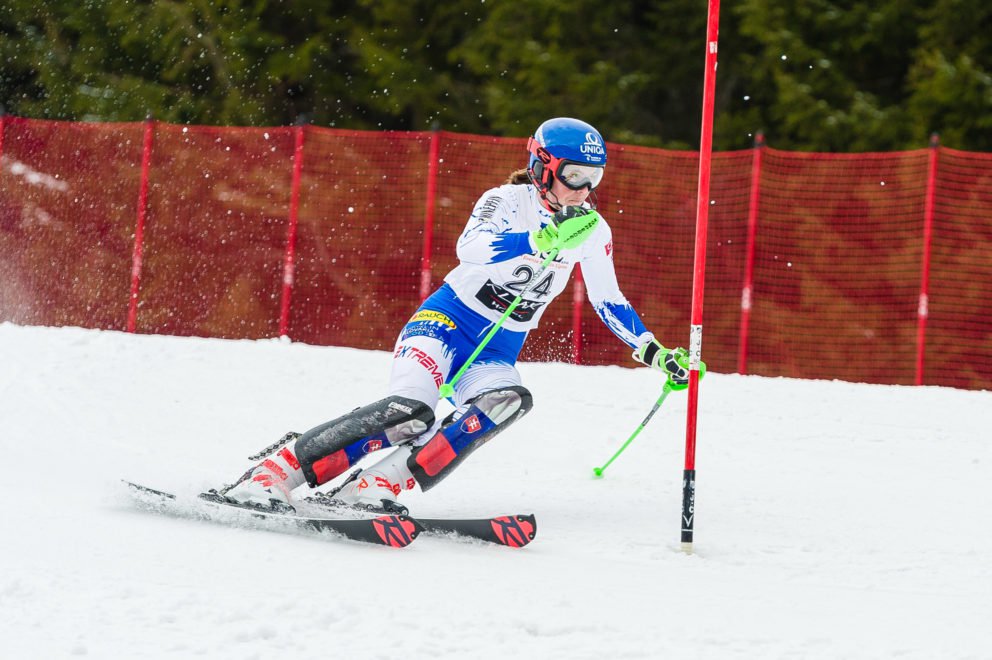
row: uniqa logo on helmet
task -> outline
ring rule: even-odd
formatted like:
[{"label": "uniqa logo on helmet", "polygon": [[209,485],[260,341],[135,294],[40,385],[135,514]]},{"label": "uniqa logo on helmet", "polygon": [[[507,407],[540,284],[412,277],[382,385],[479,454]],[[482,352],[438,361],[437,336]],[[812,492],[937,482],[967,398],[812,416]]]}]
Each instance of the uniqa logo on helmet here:
[{"label": "uniqa logo on helmet", "polygon": [[605,148],[599,136],[592,132],[587,132],[585,136],[585,141],[580,147],[580,152],[588,156],[605,156]]}]

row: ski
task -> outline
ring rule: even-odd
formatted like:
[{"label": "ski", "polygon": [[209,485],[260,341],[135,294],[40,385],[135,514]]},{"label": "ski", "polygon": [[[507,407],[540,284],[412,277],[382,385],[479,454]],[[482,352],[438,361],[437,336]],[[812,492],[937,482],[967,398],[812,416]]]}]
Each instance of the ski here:
[{"label": "ski", "polygon": [[[463,519],[451,518],[422,518],[418,516],[413,518],[422,526],[424,534],[463,537],[515,548],[525,547],[536,537],[536,518],[534,514],[519,514],[505,516]],[[315,496],[304,498],[301,502],[311,510],[324,512],[335,515],[346,513],[355,513],[356,509],[336,503],[332,497],[319,493]],[[409,515],[407,508],[401,505],[393,510],[373,508],[358,510],[367,513]],[[387,500],[383,502],[394,506]]]},{"label": "ski", "polygon": [[[305,531],[323,532],[329,531],[355,541],[400,548],[411,544],[423,530],[421,524],[408,516],[388,515],[362,519],[333,519],[306,517],[288,513],[269,512],[250,507],[241,506],[226,500],[216,493],[202,493],[199,497],[203,501],[216,505],[244,511],[257,518],[289,524]],[[146,496],[152,496],[164,502],[177,500],[176,495],[131,482],[123,482],[133,491]]]},{"label": "ski", "polygon": [[425,533],[433,535],[454,535],[460,537],[470,538],[515,548],[525,547],[536,537],[536,517],[532,514],[473,519],[441,519],[415,518],[423,527]]},{"label": "ski", "polygon": [[[271,512],[237,504],[225,499],[215,491],[199,494],[201,500],[217,505],[245,511],[264,519],[292,522],[302,529],[335,532],[353,540],[395,547],[406,547],[422,533],[437,536],[479,540],[508,547],[519,548],[526,546],[536,537],[536,518],[534,514],[524,514],[479,518],[421,518],[411,516],[404,512],[387,512],[346,510],[345,515],[358,513],[381,514],[374,518],[326,518],[289,512],[285,513]],[[312,510],[340,516],[344,508],[334,506],[328,498],[309,497],[302,500]],[[134,491],[168,501],[176,501],[176,495],[126,481],[128,487]]]}]

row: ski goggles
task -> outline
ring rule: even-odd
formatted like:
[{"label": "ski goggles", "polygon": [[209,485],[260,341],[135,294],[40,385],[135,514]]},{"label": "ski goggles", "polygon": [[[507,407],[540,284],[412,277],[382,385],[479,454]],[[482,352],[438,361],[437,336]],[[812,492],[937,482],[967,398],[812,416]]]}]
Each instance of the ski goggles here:
[{"label": "ski goggles", "polygon": [[584,188],[591,190],[595,189],[601,181],[605,172],[605,168],[601,166],[595,166],[583,165],[567,161],[562,161],[559,165],[555,173],[555,177],[566,187],[573,190],[580,190]]}]

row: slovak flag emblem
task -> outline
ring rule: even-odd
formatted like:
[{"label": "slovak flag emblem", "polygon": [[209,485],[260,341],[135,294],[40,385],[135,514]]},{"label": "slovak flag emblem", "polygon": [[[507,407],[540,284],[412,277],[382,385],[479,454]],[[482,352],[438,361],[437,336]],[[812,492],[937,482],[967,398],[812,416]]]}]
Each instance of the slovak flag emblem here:
[{"label": "slovak flag emblem", "polygon": [[472,416],[465,420],[462,425],[462,429],[467,433],[471,434],[479,431],[482,427],[481,423],[476,415],[472,415]]},{"label": "slovak flag emblem", "polygon": [[364,449],[364,453],[368,454],[378,450],[382,448],[382,440],[369,440],[365,445]]}]

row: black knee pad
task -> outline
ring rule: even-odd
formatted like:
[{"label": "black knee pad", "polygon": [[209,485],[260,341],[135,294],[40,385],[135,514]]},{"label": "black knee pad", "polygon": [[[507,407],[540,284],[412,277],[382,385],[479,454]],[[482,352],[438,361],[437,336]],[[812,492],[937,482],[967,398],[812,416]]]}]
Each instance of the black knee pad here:
[{"label": "black knee pad", "polygon": [[394,395],[355,410],[336,419],[316,427],[301,435],[297,441],[294,450],[309,484],[315,486],[324,483],[350,466],[343,450],[348,446],[370,436],[384,432],[392,436],[392,444],[408,441],[423,433],[433,425],[435,420],[433,410],[425,402]]},{"label": "black knee pad", "polygon": [[407,465],[422,490],[427,491],[447,476],[470,454],[522,417],[533,407],[532,394],[524,386],[511,386],[482,393],[469,401],[467,409],[457,419],[452,416],[446,419],[444,424],[430,441],[415,449],[407,461]]}]

